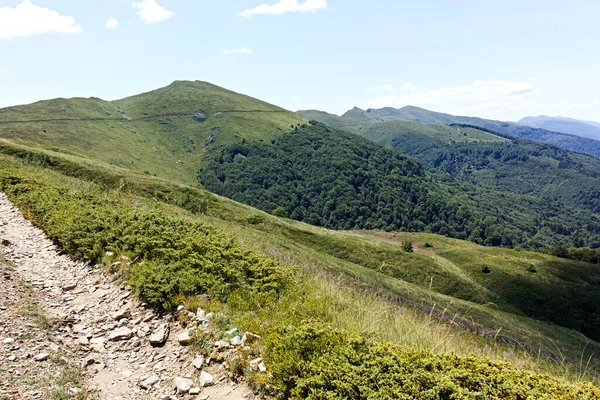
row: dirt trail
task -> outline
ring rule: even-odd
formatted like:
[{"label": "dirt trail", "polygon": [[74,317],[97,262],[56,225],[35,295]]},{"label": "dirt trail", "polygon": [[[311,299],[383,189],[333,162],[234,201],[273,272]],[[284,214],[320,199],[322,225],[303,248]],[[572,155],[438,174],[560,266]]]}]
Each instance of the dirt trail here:
[{"label": "dirt trail", "polygon": [[[216,363],[202,364],[201,370],[211,375],[214,381],[203,388],[200,381],[201,371],[191,363],[196,356],[191,348],[180,344],[177,336],[185,330],[169,316],[161,318],[136,300],[127,286],[104,275],[96,267],[76,262],[64,255],[59,255],[58,250],[40,229],[33,226],[10,202],[4,194],[0,193],[0,324],[0,400],[17,399],[54,399],[79,398],[116,400],[137,399],[217,399],[234,400],[253,397],[248,387],[228,381],[224,365]],[[172,380],[177,377],[184,378],[184,384],[192,387],[191,393],[177,393]],[[149,342],[156,339],[164,345],[155,348]]]}]

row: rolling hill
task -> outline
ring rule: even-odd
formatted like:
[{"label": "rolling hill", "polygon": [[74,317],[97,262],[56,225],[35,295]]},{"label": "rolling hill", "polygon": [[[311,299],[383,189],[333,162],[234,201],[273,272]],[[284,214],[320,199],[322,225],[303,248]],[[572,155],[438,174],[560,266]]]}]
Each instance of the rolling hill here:
[{"label": "rolling hill", "polygon": [[58,99],[38,102],[33,104],[0,109],[0,137],[89,157],[114,165],[191,184],[197,184],[197,169],[202,163],[207,150],[221,145],[244,140],[268,140],[280,132],[305,121],[302,117],[270,104],[203,82],[177,81],[167,87],[120,100],[109,102],[94,98]]},{"label": "rolling hill", "polygon": [[537,117],[526,117],[517,122],[520,124],[552,131],[575,135],[596,140],[600,140],[600,124],[594,122],[582,121],[570,118],[558,117],[539,116]]},{"label": "rolling hill", "polygon": [[518,123],[489,120],[474,117],[458,116],[430,111],[418,107],[409,106],[398,109],[389,108],[364,110],[355,108],[345,113],[342,118],[365,122],[381,122],[397,120],[429,124],[463,124],[476,126],[514,137],[529,139],[553,145],[563,149],[591,155],[600,159],[600,141],[575,135],[527,126]]}]

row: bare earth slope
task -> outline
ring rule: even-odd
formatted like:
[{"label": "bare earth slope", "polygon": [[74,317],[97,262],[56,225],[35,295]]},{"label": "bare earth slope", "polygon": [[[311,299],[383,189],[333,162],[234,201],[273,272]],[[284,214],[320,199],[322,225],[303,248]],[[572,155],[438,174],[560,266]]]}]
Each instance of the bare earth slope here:
[{"label": "bare earth slope", "polygon": [[[135,301],[128,288],[91,266],[74,262],[66,256],[60,255],[54,245],[13,206],[4,194],[0,192],[0,283],[0,399],[80,399],[91,398],[116,400],[135,399],[174,399],[182,396],[173,387],[174,377],[190,378],[193,387],[199,390],[198,399],[224,399],[233,400],[251,397],[251,392],[247,387],[229,382],[222,364],[216,363],[202,365],[202,370],[214,376],[214,385],[202,388],[199,381],[200,371],[191,364],[195,356],[192,349],[179,344],[178,335],[184,331],[171,317],[161,318]],[[162,347],[151,347],[150,339],[160,326],[167,327],[168,337]]]}]

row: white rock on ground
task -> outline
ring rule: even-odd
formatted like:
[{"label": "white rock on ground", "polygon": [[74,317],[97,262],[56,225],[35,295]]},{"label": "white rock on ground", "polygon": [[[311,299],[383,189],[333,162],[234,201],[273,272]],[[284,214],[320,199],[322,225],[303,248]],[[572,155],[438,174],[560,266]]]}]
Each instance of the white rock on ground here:
[{"label": "white rock on ground", "polygon": [[205,387],[212,386],[214,383],[214,377],[209,373],[205,371],[202,371],[200,375],[200,385],[201,387]]},{"label": "white rock on ground", "polygon": [[190,389],[191,389],[193,385],[193,381],[191,379],[180,377],[175,377],[173,380],[173,385],[174,389],[176,389],[178,393],[188,393]]},{"label": "white rock on ground", "polygon": [[180,345],[187,345],[191,344],[192,340],[190,335],[188,331],[186,330],[177,335],[177,341],[178,341]]},{"label": "white rock on ground", "polygon": [[161,324],[151,335],[149,338],[149,343],[153,346],[162,346],[167,340],[169,335],[170,329],[168,324]]}]

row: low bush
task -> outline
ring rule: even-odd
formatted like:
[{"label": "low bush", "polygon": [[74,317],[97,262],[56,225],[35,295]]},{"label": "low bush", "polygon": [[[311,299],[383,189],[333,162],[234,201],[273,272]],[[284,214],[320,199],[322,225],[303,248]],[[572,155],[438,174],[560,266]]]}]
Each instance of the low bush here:
[{"label": "low bush", "polygon": [[495,399],[580,399],[599,399],[600,390],[589,383],[574,385],[552,377],[518,370],[508,364],[474,357],[461,357],[450,354],[441,355],[423,351],[409,351],[399,346],[374,342],[354,334],[333,329],[328,325],[317,323],[307,323],[302,326],[284,329],[269,338],[267,365],[272,374],[273,385],[284,399],[450,399],[456,400]]},{"label": "low bush", "polygon": [[231,236],[205,224],[187,219],[182,216],[164,215],[154,210],[125,203],[137,200],[124,198],[116,193],[72,189],[21,178],[15,175],[1,174],[0,187],[21,209],[31,221],[45,230],[49,237],[76,258],[96,262],[100,260],[106,251],[129,256],[134,262],[124,271],[132,287],[143,300],[160,310],[175,307],[174,298],[178,295],[207,294],[214,298],[225,299],[231,291],[238,290],[268,294],[280,292],[286,281],[286,274],[275,260],[240,246]]}]

